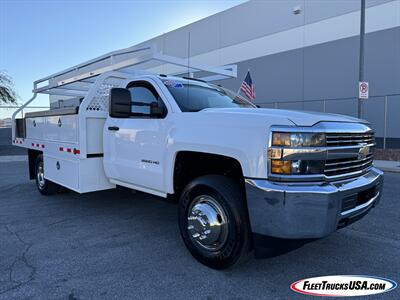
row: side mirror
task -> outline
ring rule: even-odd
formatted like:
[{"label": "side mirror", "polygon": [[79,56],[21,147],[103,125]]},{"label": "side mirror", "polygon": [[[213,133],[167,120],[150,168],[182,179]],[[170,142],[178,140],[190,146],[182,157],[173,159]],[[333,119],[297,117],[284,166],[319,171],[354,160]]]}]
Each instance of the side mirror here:
[{"label": "side mirror", "polygon": [[150,115],[153,116],[158,117],[162,117],[165,113],[165,108],[161,106],[156,102],[152,102],[150,105]]},{"label": "side mirror", "polygon": [[110,90],[109,99],[109,113],[110,117],[117,118],[126,118],[130,116],[131,116],[131,95],[129,90],[125,88],[113,88]]}]

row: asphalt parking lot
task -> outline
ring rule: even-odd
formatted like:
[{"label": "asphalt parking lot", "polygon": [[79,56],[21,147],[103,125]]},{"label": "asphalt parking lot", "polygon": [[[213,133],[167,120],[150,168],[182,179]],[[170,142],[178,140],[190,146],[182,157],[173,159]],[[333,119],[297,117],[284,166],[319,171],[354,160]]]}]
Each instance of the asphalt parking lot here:
[{"label": "asphalt parking lot", "polygon": [[[71,192],[49,197],[41,196],[36,190],[34,182],[27,179],[27,162],[2,162],[0,166],[0,299],[81,299],[190,298],[219,299],[223,298],[238,299],[259,298],[268,299],[307,298],[291,291],[289,285],[296,280],[316,276],[339,274],[356,274],[380,276],[400,282],[400,174],[386,173],[384,191],[380,205],[371,211],[364,219],[324,239],[312,242],[288,253],[268,259],[254,259],[227,271],[214,271],[199,264],[190,255],[181,241],[176,220],[176,204],[167,202],[155,197],[122,189],[81,195]],[[400,288],[391,292],[377,296],[370,299],[400,299]]]}]

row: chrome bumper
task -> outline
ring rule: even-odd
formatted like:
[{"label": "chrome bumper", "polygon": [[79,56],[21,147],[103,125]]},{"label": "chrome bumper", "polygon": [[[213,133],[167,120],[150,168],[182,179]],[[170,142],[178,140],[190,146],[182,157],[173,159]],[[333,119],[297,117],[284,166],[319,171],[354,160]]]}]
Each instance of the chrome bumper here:
[{"label": "chrome bumper", "polygon": [[[304,238],[318,238],[326,236],[333,232],[338,228],[345,226],[366,214],[380,199],[383,185],[383,172],[373,167],[369,172],[362,176],[348,180],[319,184],[287,184],[256,179],[246,179],[246,192],[251,228],[254,233],[276,237],[297,239]],[[375,188],[377,189],[369,198],[362,201],[355,207],[347,210],[343,210],[344,200],[359,196],[362,192]]]}]

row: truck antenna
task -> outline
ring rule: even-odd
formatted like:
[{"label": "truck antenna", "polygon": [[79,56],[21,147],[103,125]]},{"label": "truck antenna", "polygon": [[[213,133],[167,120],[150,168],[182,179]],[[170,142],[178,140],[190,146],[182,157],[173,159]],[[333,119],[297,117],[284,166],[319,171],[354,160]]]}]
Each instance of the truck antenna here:
[{"label": "truck antenna", "polygon": [[[187,57],[187,69],[188,77],[190,78],[194,76],[191,76],[190,69],[190,39],[191,41],[190,30],[188,33],[188,41],[187,52],[188,50]],[[188,78],[187,93],[187,98],[189,101],[189,80]]]},{"label": "truck antenna", "polygon": [[188,53],[187,52],[188,58],[188,65],[187,63],[188,71],[188,77],[193,77],[190,71],[190,63],[191,47],[191,34],[189,30],[188,35],[188,45],[187,49]]}]

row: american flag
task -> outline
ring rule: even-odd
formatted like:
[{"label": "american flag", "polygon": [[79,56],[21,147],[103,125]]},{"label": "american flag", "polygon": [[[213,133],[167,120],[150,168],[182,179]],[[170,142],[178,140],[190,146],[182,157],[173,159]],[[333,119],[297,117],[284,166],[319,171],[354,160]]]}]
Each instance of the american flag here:
[{"label": "american flag", "polygon": [[249,100],[254,100],[256,96],[255,95],[255,89],[250,75],[250,71],[248,71],[244,80],[241,85],[240,89],[246,96]]}]

